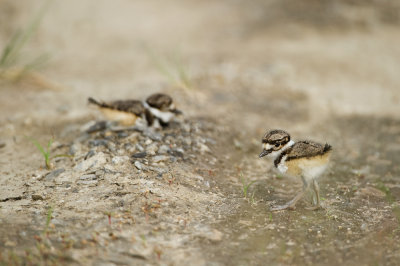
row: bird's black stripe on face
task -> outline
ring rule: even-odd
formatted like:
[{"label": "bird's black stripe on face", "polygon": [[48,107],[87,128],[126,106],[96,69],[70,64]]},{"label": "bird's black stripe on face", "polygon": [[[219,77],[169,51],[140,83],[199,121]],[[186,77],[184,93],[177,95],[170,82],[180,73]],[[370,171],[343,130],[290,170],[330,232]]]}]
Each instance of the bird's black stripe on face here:
[{"label": "bird's black stripe on face", "polygon": [[287,136],[283,137],[285,138],[272,140],[268,139],[263,139],[263,143],[266,143],[271,145],[276,146],[276,144],[281,145],[283,145],[289,142],[290,141],[290,137]]}]

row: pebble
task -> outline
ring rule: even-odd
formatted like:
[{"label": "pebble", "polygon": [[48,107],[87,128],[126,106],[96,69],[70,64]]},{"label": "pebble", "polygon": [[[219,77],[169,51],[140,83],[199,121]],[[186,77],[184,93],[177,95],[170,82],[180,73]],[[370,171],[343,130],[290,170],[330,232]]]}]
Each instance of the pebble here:
[{"label": "pebble", "polygon": [[94,174],[90,174],[86,175],[82,175],[80,178],[80,180],[93,180],[97,179],[97,176]]},{"label": "pebble", "polygon": [[112,152],[115,152],[116,151],[116,147],[115,143],[109,141],[107,144],[107,148]]},{"label": "pebble", "polygon": [[144,152],[145,150],[140,144],[136,144],[135,147],[139,152]]},{"label": "pebble", "polygon": [[76,183],[84,185],[94,185],[98,183],[98,181],[96,180],[80,180]]},{"label": "pebble", "polygon": [[147,154],[146,152],[138,152],[140,153],[136,153],[131,156],[134,158],[144,158],[148,155]]},{"label": "pebble", "polygon": [[160,133],[154,132],[154,131],[150,129],[147,129],[143,131],[143,133],[145,136],[150,138],[151,140],[156,141],[160,141],[162,139],[162,135]]},{"label": "pebble", "polygon": [[91,150],[85,155],[84,159],[86,160],[92,157],[96,154],[96,151],[95,150]]},{"label": "pebble", "polygon": [[192,142],[193,141],[189,138],[185,138],[183,141],[184,144],[188,146],[191,146]]},{"label": "pebble", "polygon": [[37,194],[33,194],[32,196],[32,200],[36,201],[39,200],[43,200],[44,199],[41,195]]},{"label": "pebble", "polygon": [[161,145],[158,150],[158,154],[165,154],[169,152],[170,150],[170,148],[166,145]]},{"label": "pebble", "polygon": [[123,163],[127,161],[129,161],[129,157],[127,156],[116,156],[112,158],[112,164],[114,164],[114,165]]},{"label": "pebble", "polygon": [[83,161],[74,167],[74,170],[77,171],[85,171],[91,168],[97,167],[101,165],[103,165],[107,162],[105,154],[102,152],[100,152],[88,159]]},{"label": "pebble", "polygon": [[108,144],[109,141],[105,139],[97,139],[93,140],[90,140],[89,143],[90,146],[106,146],[107,148]]},{"label": "pebble", "polygon": [[212,230],[203,234],[203,238],[204,237],[209,240],[213,242],[218,242],[222,240],[224,234],[221,232],[215,229],[212,229]]},{"label": "pebble", "polygon": [[60,168],[55,170],[54,170],[46,175],[45,178],[48,181],[52,180],[57,177],[66,170],[64,168]]},{"label": "pebble", "polygon": [[79,151],[81,150],[81,144],[77,143],[73,143],[70,147],[69,152],[69,154],[74,155]]},{"label": "pebble", "polygon": [[139,161],[135,161],[134,163],[135,167],[139,170],[142,170],[143,166]]},{"label": "pebble", "polygon": [[167,156],[163,155],[159,155],[154,157],[153,158],[153,162],[157,163],[159,162],[166,161],[170,158]]},{"label": "pebble", "polygon": [[367,225],[364,223],[363,223],[360,228],[362,231],[366,231],[367,229]]},{"label": "pebble", "polygon": [[162,168],[158,167],[150,166],[148,168],[149,170],[157,172],[157,173],[162,175],[163,174],[168,172],[167,169]]},{"label": "pebble", "polygon": [[105,130],[108,126],[108,125],[107,121],[100,121],[98,122],[97,122],[93,125],[89,126],[85,131],[88,133],[92,133]]},{"label": "pebble", "polygon": [[153,144],[148,145],[146,149],[146,152],[150,155],[155,155],[157,150],[158,150],[158,147],[156,143],[151,143]]},{"label": "pebble", "polygon": [[208,146],[202,143],[198,143],[198,148],[199,146],[200,151],[202,154],[206,152],[210,152],[211,151]]},{"label": "pebble", "polygon": [[118,132],[117,136],[120,138],[125,138],[129,136],[127,132],[123,131],[122,132]]}]

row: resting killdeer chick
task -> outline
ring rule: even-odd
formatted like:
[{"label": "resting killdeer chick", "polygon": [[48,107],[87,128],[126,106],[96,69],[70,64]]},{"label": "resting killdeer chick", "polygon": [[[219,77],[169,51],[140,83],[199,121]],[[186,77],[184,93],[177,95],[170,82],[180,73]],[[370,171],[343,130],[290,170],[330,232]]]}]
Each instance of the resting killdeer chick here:
[{"label": "resting killdeer chick", "polygon": [[146,110],[146,119],[149,126],[159,127],[160,126],[164,127],[168,126],[169,122],[177,115],[182,114],[181,110],[176,109],[172,99],[169,95],[164,94],[160,93],[156,93],[148,97],[144,103]]},{"label": "resting killdeer chick", "polygon": [[298,200],[302,198],[305,192],[312,186],[314,194],[314,202],[315,206],[310,209],[318,209],[320,205],[319,187],[316,179],[324,172],[328,164],[330,158],[332,147],[328,144],[323,145],[312,141],[302,141],[294,142],[288,133],[282,130],[273,130],[266,133],[262,139],[262,145],[263,149],[259,156],[260,158],[267,155],[274,158],[274,165],[283,174],[294,177],[301,177],[303,184],[303,190],[295,196],[292,200],[283,205],[271,208],[272,211],[290,208],[294,208]]},{"label": "resting killdeer chick", "polygon": [[88,99],[89,103],[97,105],[100,109],[106,118],[110,120],[115,121],[125,126],[130,126],[134,125],[138,118],[143,118],[145,113],[145,109],[142,102],[138,100],[119,100],[107,103],[105,102],[100,102],[90,97]]}]

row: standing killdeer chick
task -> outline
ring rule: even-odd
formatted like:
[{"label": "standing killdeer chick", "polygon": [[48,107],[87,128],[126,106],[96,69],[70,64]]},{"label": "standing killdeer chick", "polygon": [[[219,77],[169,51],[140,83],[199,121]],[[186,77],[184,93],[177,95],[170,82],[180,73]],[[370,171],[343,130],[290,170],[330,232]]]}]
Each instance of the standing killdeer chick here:
[{"label": "standing killdeer chick", "polygon": [[146,110],[146,118],[149,126],[159,127],[160,126],[164,127],[168,126],[169,122],[177,115],[182,114],[181,110],[176,109],[172,99],[169,95],[164,94],[160,93],[156,93],[148,97],[144,103]]},{"label": "standing killdeer chick", "polygon": [[274,166],[282,173],[294,177],[301,177],[303,184],[303,190],[295,196],[292,200],[283,205],[271,208],[272,211],[290,208],[294,208],[298,200],[302,198],[305,192],[312,186],[314,193],[314,202],[315,206],[310,209],[318,209],[320,205],[319,187],[316,179],[324,172],[328,164],[330,158],[332,147],[328,144],[323,145],[312,141],[302,141],[294,142],[288,133],[282,130],[273,130],[266,133],[262,139],[262,144],[263,150],[259,156],[260,158],[267,155],[274,158]]},{"label": "standing killdeer chick", "polygon": [[100,109],[106,118],[110,120],[115,121],[125,126],[130,126],[134,125],[137,119],[144,117],[145,109],[142,102],[138,100],[119,100],[107,103],[105,102],[100,102],[90,97],[88,99],[89,103],[97,105]]}]

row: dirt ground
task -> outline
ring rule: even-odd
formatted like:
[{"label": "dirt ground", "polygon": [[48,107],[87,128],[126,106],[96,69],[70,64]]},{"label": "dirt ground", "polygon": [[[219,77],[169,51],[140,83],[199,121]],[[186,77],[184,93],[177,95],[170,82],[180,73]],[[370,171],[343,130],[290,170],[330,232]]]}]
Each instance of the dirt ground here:
[{"label": "dirt ground", "polygon": [[[23,48],[17,62],[10,68],[0,68],[0,232],[0,265],[353,265],[398,265],[400,255],[400,5],[395,1],[253,1],[228,0],[218,1],[156,1],[55,0],[51,2],[37,30]],[[302,182],[279,176],[269,160],[257,158],[261,148],[260,140],[265,131],[274,128],[286,129],[296,139],[310,139],[331,144],[334,150],[331,165],[320,182],[323,210],[307,211],[308,201],[300,202],[295,210],[270,212],[270,206],[285,202],[294,196]],[[102,115],[86,103],[89,96],[104,100],[133,98],[144,99],[153,92],[167,92],[185,114],[165,130],[154,131],[141,127],[123,129],[114,125],[101,126]],[[0,49],[4,48],[14,32],[27,26],[40,7],[39,2],[0,0]],[[49,60],[15,80],[4,74],[22,67],[34,58],[45,53]],[[44,146],[52,138],[51,154],[69,154],[52,159],[52,170],[45,169],[43,157],[29,138],[35,139]]]}]

